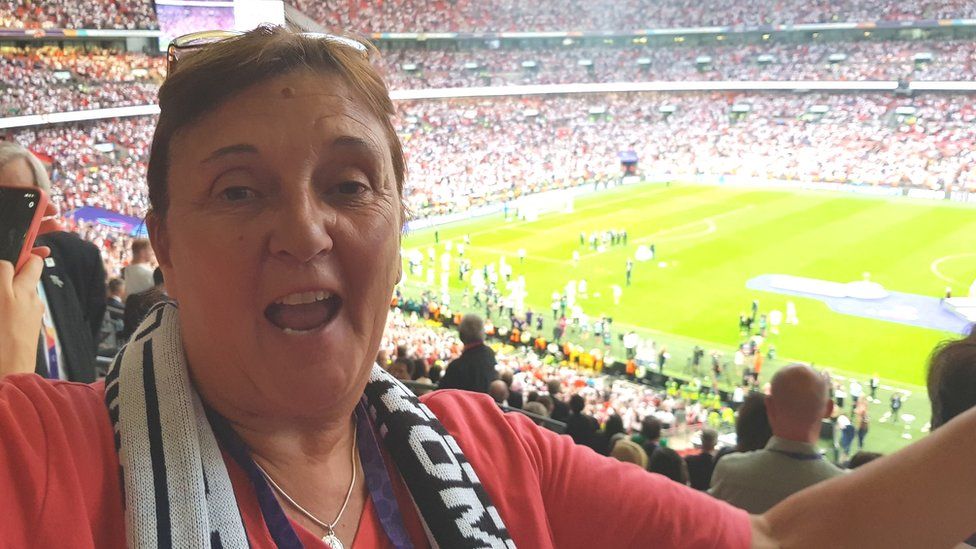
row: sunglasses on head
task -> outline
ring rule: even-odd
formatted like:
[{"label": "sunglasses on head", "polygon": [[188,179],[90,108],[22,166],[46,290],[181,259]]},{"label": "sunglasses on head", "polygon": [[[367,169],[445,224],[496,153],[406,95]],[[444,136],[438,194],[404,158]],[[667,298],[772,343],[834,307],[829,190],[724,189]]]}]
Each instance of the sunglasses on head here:
[{"label": "sunglasses on head", "polygon": [[[175,69],[181,57],[187,53],[199,50],[208,46],[225,40],[243,35],[243,31],[219,30],[209,30],[186,34],[173,39],[167,49],[167,74],[171,74]],[[304,32],[299,35],[309,38],[324,41],[353,49],[361,54],[365,59],[369,59],[370,51],[367,45],[353,38],[325,33],[316,33]]]}]

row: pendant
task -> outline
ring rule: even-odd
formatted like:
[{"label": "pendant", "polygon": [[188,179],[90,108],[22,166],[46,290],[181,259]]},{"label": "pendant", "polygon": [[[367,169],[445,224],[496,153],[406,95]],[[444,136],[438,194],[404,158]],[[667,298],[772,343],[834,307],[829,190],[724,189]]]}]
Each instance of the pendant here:
[{"label": "pendant", "polygon": [[340,540],[337,536],[330,532],[320,539],[323,542],[332,549],[344,549],[344,546]]}]

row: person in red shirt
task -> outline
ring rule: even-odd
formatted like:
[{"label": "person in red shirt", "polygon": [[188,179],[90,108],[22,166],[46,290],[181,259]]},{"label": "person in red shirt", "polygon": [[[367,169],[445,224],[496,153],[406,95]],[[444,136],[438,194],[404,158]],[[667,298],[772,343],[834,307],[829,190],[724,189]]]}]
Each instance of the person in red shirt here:
[{"label": "person in red shirt", "polygon": [[[762,516],[753,517],[684,486],[609,459],[537,427],[522,416],[504,416],[487,396],[455,391],[433,393],[418,401],[374,364],[398,270],[404,167],[387,90],[369,63],[370,47],[341,37],[304,35],[263,27],[236,37],[208,34],[173,40],[149,169],[151,240],[175,302],[156,307],[117,358],[106,381],[84,386],[19,374],[0,384],[0,546],[143,547],[615,547],[948,546],[976,530],[969,508],[976,481],[968,456],[975,446],[976,412],[964,414],[911,448],[794,496]],[[916,505],[904,505],[890,493],[912,497]]]}]

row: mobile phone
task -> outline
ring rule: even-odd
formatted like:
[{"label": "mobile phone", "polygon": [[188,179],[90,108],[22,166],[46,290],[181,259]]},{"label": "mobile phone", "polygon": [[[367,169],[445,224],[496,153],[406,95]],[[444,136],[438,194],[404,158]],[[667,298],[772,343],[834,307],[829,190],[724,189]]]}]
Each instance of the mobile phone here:
[{"label": "mobile phone", "polygon": [[19,271],[29,257],[43,217],[48,200],[46,193],[38,188],[26,188],[0,187],[0,260],[6,260],[15,265],[15,271]]}]

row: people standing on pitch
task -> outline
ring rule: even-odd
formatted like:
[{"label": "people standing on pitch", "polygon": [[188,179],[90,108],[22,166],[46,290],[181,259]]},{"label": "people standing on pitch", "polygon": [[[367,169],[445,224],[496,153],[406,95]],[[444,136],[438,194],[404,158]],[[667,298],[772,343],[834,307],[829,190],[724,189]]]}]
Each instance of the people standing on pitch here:
[{"label": "people standing on pitch", "polygon": [[895,391],[892,395],[890,399],[890,407],[891,411],[890,413],[891,419],[893,423],[897,423],[898,419],[898,414],[902,406],[902,397],[901,392]]},{"label": "people standing on pitch", "polygon": [[824,376],[805,365],[794,364],[783,368],[772,377],[770,394],[766,399],[766,408],[773,435],[763,450],[742,454],[731,454],[722,458],[717,464],[713,473],[710,494],[752,513],[762,513],[791,495],[819,482],[844,474],[843,470],[824,460],[816,445],[820,432],[821,420],[831,415],[833,404],[829,397],[828,383]]},{"label": "people standing on pitch", "polygon": [[875,403],[879,402],[877,398],[877,391],[880,385],[880,380],[876,371],[872,376],[869,382],[871,400]]},{"label": "people standing on pitch", "polygon": [[626,285],[629,286],[631,285],[633,266],[633,261],[628,257],[626,264]]},{"label": "people standing on pitch", "polygon": [[526,250],[523,248],[519,248],[517,252],[520,264],[523,264],[526,257]]},{"label": "people standing on pitch", "polygon": [[854,414],[857,433],[857,448],[859,451],[863,450],[864,440],[868,432],[870,422],[869,417],[867,397],[862,396],[857,399]]},{"label": "people standing on pitch", "polygon": [[579,261],[580,259],[580,255],[578,250],[574,250],[572,253],[572,264],[574,268],[578,267]]}]

